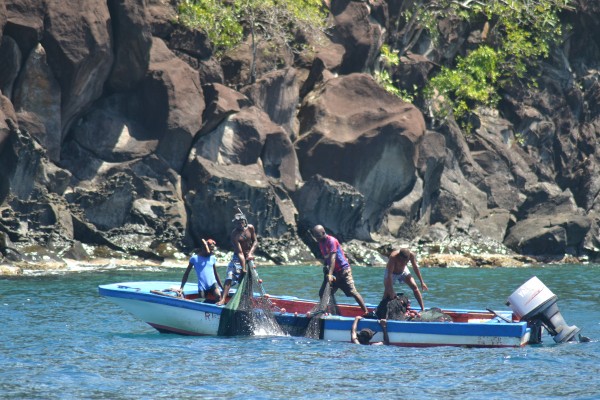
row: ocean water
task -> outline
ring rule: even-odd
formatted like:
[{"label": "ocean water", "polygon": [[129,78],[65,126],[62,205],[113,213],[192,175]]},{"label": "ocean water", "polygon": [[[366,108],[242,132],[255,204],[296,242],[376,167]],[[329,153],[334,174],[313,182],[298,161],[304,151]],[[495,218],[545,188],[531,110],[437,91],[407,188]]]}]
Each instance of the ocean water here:
[{"label": "ocean water", "polygon": [[[246,337],[242,338],[190,337],[161,334],[97,294],[97,285],[106,283],[142,280],[180,280],[184,270],[180,268],[127,268],[81,271],[55,275],[0,278],[0,399],[365,399],[394,398],[435,399],[600,399],[600,265],[554,265],[541,267],[484,269],[420,269],[430,290],[424,294],[426,306],[505,309],[506,298],[532,276],[536,276],[558,296],[558,305],[567,323],[577,325],[592,342],[555,345],[550,336],[544,336],[544,344],[515,349],[405,348],[390,346],[364,346],[291,337]],[[257,268],[268,292],[316,299],[322,276],[320,267],[310,266]],[[353,272],[357,287],[367,302],[377,304],[381,296],[383,269],[355,266]],[[416,305],[412,294],[404,290]]]}]

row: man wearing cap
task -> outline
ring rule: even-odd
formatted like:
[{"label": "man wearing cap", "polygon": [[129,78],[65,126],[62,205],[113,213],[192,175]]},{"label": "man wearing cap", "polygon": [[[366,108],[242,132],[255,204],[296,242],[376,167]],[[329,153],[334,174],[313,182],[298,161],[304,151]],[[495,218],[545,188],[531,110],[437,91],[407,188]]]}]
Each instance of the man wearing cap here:
[{"label": "man wearing cap", "polygon": [[227,274],[221,300],[216,305],[224,305],[229,291],[234,282],[236,283],[242,280],[248,268],[253,268],[254,264],[254,252],[258,243],[254,226],[248,223],[245,215],[242,212],[235,214],[233,221],[234,227],[231,233],[231,241],[234,253],[232,259],[227,268]]},{"label": "man wearing cap", "polygon": [[206,240],[202,239],[202,245],[199,249],[195,250],[193,256],[190,258],[188,266],[183,276],[179,292],[180,296],[183,296],[183,289],[193,266],[198,280],[198,292],[201,298],[206,298],[209,293],[217,302],[221,297],[220,287],[222,286],[216,268],[216,257],[213,255],[216,243],[213,239]]}]

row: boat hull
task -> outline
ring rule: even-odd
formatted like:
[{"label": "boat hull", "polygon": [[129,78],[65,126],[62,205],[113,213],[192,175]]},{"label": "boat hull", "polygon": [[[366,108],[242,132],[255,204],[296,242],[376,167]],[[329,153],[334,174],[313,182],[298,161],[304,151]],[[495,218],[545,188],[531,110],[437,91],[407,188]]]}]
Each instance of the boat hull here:
[{"label": "boat hull", "polygon": [[[174,295],[169,295],[169,288],[178,287],[177,282],[126,282],[99,286],[99,293],[135,316],[161,332],[189,335],[217,335],[222,307],[210,303],[178,298]],[[436,322],[388,321],[388,332],[391,345],[413,347],[448,346],[481,347],[519,347],[528,344],[530,336],[530,329],[525,322],[512,322],[505,317],[498,317],[489,311],[443,310],[446,314],[452,316],[454,322]],[[293,336],[304,335],[311,319],[307,312],[315,306],[315,302],[288,296],[271,296],[270,300],[274,307],[274,316],[284,332]],[[318,321],[319,339],[338,342],[350,342],[351,329],[355,316],[363,313],[358,306],[346,304],[339,307],[342,315],[323,315]],[[383,341],[383,336],[378,320],[366,319],[359,321],[358,329],[369,328],[377,332],[371,341]],[[196,285],[188,284],[185,292],[187,297],[192,297],[197,291]]]},{"label": "boat hull", "polygon": [[[526,323],[509,323],[493,321],[482,323],[427,322],[395,321],[388,321],[388,333],[390,344],[398,346],[414,347],[451,346],[476,347],[519,347],[528,344],[530,332]],[[350,341],[348,321],[336,317],[330,317],[324,321],[325,326],[323,339],[331,341]],[[377,321],[364,321],[367,323],[359,324],[358,329],[369,328],[377,332],[372,341],[383,341],[383,334]]]},{"label": "boat hull", "polygon": [[150,285],[145,282],[128,282],[112,285],[101,285],[98,292],[141,320],[163,333],[175,333],[189,335],[217,335],[222,307],[217,307],[212,304],[208,304],[176,298],[175,296],[153,294],[151,290],[161,290],[173,286],[173,282],[154,282]]}]

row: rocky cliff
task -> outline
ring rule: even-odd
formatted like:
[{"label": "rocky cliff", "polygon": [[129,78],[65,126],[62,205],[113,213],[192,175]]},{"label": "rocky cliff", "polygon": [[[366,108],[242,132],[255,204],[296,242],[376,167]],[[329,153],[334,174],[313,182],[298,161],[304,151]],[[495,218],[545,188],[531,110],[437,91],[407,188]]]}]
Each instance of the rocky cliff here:
[{"label": "rocky cliff", "polygon": [[[263,257],[279,264],[313,259],[314,245],[306,231],[317,222],[346,243],[354,262],[371,263],[382,261],[376,253],[403,244],[428,252],[521,254],[542,259],[561,259],[566,255],[593,260],[600,259],[600,161],[597,143],[600,136],[600,7],[594,0],[580,0],[561,17],[573,28],[567,41],[539,69],[539,86],[532,88],[515,87],[504,92],[498,109],[478,110],[469,135],[452,121],[436,128],[421,109],[384,91],[371,76],[379,49],[399,17],[399,0],[356,1],[336,0],[327,1],[334,27],[329,44],[321,47],[310,60],[291,57],[284,49],[258,65],[258,80],[249,85],[250,50],[245,44],[216,59],[205,34],[176,24],[176,0],[80,0],[77,7],[56,0],[0,0],[0,233],[4,233],[3,256],[13,248],[24,254],[43,248],[62,256],[85,257],[114,252],[158,259],[194,247],[201,237],[213,237],[226,251],[232,215],[239,206],[257,228]],[[403,58],[393,74],[408,88],[423,84],[449,55],[463,52],[480,32],[441,21],[447,28],[439,44],[418,43]]]}]

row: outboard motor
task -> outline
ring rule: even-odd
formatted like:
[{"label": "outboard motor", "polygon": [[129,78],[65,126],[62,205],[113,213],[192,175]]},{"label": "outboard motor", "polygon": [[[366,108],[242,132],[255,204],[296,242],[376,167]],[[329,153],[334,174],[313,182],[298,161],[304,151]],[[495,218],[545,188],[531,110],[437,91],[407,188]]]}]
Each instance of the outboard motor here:
[{"label": "outboard motor", "polygon": [[556,343],[561,343],[573,340],[580,330],[577,326],[568,326],[561,314],[556,303],[558,297],[550,291],[538,278],[534,276],[520,287],[511,295],[508,297],[506,305],[510,307],[518,318],[534,324],[541,322],[551,335]]}]

